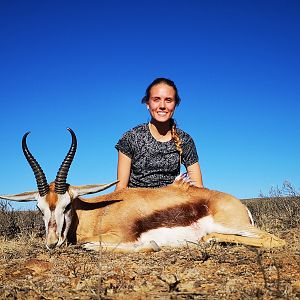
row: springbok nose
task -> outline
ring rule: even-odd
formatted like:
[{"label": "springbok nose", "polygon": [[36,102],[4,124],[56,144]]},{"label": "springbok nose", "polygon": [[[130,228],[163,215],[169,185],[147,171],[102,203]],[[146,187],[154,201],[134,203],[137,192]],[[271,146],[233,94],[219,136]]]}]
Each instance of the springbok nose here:
[{"label": "springbok nose", "polygon": [[52,243],[48,244],[47,243],[47,248],[50,249],[54,249],[56,246],[58,242],[59,241],[55,242]]},{"label": "springbok nose", "polygon": [[46,241],[46,245],[48,249],[52,249],[55,248],[59,241],[57,234],[52,230],[51,229],[47,236]]}]

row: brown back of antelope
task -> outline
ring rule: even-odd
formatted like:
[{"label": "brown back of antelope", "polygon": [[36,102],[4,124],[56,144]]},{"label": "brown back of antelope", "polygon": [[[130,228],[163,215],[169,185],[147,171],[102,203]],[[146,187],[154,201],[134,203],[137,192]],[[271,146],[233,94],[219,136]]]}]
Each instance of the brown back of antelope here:
[{"label": "brown back of antelope", "polygon": [[90,199],[74,199],[73,203],[74,213],[74,222],[70,231],[70,237],[79,242],[86,243],[85,247],[89,249],[98,249],[100,244],[109,250],[122,251],[150,251],[155,250],[162,246],[182,246],[189,242],[197,243],[202,239],[206,240],[213,239],[220,241],[242,243],[254,246],[269,247],[283,246],[284,242],[276,237],[260,230],[253,226],[247,208],[237,199],[230,195],[216,191],[194,187],[182,181],[176,181],[171,186],[155,189],[126,189]]}]

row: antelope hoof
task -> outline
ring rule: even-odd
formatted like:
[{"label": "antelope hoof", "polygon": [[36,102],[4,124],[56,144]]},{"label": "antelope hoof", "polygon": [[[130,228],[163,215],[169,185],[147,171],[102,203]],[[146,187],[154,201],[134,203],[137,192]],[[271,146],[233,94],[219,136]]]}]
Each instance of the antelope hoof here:
[{"label": "antelope hoof", "polygon": [[161,250],[161,249],[158,245],[154,240],[152,240],[150,241],[150,245],[155,253],[156,252],[157,252]]}]

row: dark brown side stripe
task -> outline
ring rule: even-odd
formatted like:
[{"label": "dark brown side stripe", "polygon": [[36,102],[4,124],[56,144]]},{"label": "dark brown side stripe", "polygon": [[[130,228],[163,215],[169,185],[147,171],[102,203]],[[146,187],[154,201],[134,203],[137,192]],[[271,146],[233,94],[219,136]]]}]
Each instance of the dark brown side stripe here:
[{"label": "dark brown side stripe", "polygon": [[135,222],[132,227],[131,231],[136,238],[139,238],[142,233],[154,229],[165,227],[169,228],[181,226],[188,226],[195,222],[199,219],[208,215],[208,209],[206,205],[202,202],[196,203],[190,203],[178,205],[164,210],[154,212],[150,215],[140,219]]}]

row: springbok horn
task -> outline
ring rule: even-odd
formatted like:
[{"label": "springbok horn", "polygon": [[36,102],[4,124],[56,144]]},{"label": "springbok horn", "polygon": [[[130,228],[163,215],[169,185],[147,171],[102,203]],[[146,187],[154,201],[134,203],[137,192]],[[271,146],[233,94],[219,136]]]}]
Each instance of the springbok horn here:
[{"label": "springbok horn", "polygon": [[76,152],[77,146],[77,141],[76,136],[72,129],[68,128],[66,129],[71,133],[72,139],[72,143],[70,149],[60,167],[55,180],[55,192],[58,194],[64,194],[67,190],[67,185],[66,180],[68,173],[70,167]]},{"label": "springbok horn", "polygon": [[22,148],[24,155],[33,171],[36,179],[39,195],[42,197],[46,195],[49,191],[49,186],[47,182],[46,177],[42,169],[29,150],[26,143],[26,139],[30,132],[26,132],[28,133],[25,133],[22,139]]}]

